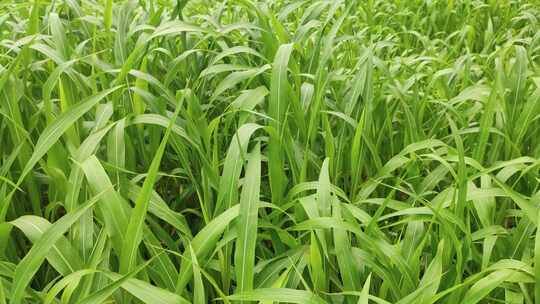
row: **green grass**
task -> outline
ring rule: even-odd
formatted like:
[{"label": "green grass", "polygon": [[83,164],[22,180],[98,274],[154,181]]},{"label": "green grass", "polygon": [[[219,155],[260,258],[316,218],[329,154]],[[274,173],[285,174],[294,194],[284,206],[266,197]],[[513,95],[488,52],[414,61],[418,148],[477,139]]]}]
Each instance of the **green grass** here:
[{"label": "green grass", "polygon": [[0,2],[0,304],[45,303],[173,303],[299,303],[385,304],[478,303],[540,304],[540,2],[535,0],[409,0],[285,1],[115,0],[7,0]]}]

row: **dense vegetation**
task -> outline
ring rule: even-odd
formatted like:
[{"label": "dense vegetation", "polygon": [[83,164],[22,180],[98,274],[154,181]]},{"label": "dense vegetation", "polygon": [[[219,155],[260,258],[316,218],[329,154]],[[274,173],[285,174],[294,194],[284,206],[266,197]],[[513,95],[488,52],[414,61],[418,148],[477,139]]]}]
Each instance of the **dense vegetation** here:
[{"label": "dense vegetation", "polygon": [[0,6],[0,303],[256,303],[465,303],[540,304],[539,162],[540,158],[540,2],[531,0],[428,0],[266,1],[244,0],[217,1],[129,0],[5,0]]}]

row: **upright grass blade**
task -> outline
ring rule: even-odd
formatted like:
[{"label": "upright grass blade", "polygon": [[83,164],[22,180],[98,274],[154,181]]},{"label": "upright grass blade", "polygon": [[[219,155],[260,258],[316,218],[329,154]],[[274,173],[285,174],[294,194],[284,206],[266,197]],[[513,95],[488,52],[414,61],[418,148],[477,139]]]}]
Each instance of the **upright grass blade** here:
[{"label": "upright grass blade", "polygon": [[[195,236],[191,242],[194,251],[201,262],[206,259],[210,253],[210,250],[215,247],[218,239],[233,219],[237,217],[239,213],[239,205],[235,205],[224,212],[215,218],[210,222]],[[176,292],[181,293],[189,282],[192,275],[192,271],[191,267],[192,263],[188,256],[185,256],[181,263],[176,286]]]},{"label": "upright grass blade", "polygon": [[106,96],[119,89],[122,86],[117,86],[103,91],[85,100],[74,106],[68,111],[67,111],[57,118],[54,123],[47,127],[41,134],[35,148],[31,158],[28,163],[22,171],[19,181],[24,178],[39,160],[70,126]]},{"label": "upright grass blade", "polygon": [[235,266],[238,292],[250,291],[253,287],[253,280],[254,274],[253,270],[255,263],[255,252],[257,237],[257,226],[261,172],[261,164],[260,147],[258,143],[251,153],[246,170],[246,174],[244,178],[244,183],[240,199],[240,212],[236,224],[236,228],[238,232],[238,237],[236,243],[234,261]]},{"label": "upright grass blade", "polygon": [[[107,160],[113,165],[118,168],[125,168],[126,155],[125,138],[125,119],[122,119],[116,123],[114,128],[108,137],[107,144]],[[116,169],[114,181],[114,184],[117,184],[120,190],[125,190],[127,182],[125,176]]]},{"label": "upright grass blade", "polygon": [[[344,290],[353,291],[359,289],[359,280],[360,274],[351,254],[351,247],[349,237],[346,231],[339,229],[334,229],[333,234],[335,248],[337,261],[344,287]],[[333,200],[332,209],[333,217],[339,220],[342,219],[341,203],[336,199]]]},{"label": "upright grass blade", "polygon": [[97,206],[96,211],[102,218],[104,222],[104,227],[110,238],[113,246],[120,254],[126,232],[125,229],[128,225],[128,214],[127,203],[114,188],[104,169],[98,159],[93,155],[80,164],[90,187],[94,193],[98,193],[105,192],[102,198],[102,203]]},{"label": "upright grass blade", "polygon": [[272,194],[272,202],[278,205],[281,200],[286,184],[286,177],[283,173],[284,163],[281,148],[284,142],[283,139],[286,123],[285,119],[288,107],[288,83],[287,70],[288,64],[293,48],[293,44],[284,44],[279,47],[275,55],[272,70],[270,90],[270,99],[268,107],[268,112],[272,120],[269,125],[275,130],[270,136],[268,149],[269,167],[269,177]]},{"label": "upright grass blade", "polygon": [[534,274],[535,282],[536,286],[534,290],[535,303],[537,304],[540,303],[540,288],[536,288],[539,286],[540,282],[540,230],[537,223],[534,247]]},{"label": "upright grass blade", "polygon": [[367,278],[362,289],[359,299],[357,304],[369,304],[369,292],[371,281],[371,273],[370,273]]},{"label": "upright grass blade", "polygon": [[[103,91],[77,104],[61,115],[50,125],[42,132],[37,142],[32,155],[23,169],[21,174],[18,179],[17,185],[21,184],[25,177],[33,168],[37,163],[58,140],[67,129],[83,115],[99,102],[99,101],[120,88],[122,86],[117,86]],[[4,220],[11,198],[14,193],[14,189],[5,199],[0,212],[0,220]]]},{"label": "upright grass blade", "polygon": [[261,127],[260,125],[249,123],[240,127],[235,135],[232,139],[226,156],[222,174],[219,183],[219,189],[215,211],[216,216],[222,212],[223,208],[230,208],[234,203],[237,196],[237,186],[247,149],[248,142],[253,133]]},{"label": "upright grass blade", "polygon": [[330,216],[331,212],[332,201],[331,192],[331,186],[329,174],[329,158],[326,158],[323,162],[320,173],[319,178],[319,186],[317,190],[317,203],[319,206],[319,212],[322,217],[326,217]]},{"label": "upright grass blade", "polygon": [[105,4],[104,13],[104,18],[103,16],[104,21],[104,25],[106,30],[109,31],[111,30],[112,21],[113,13],[113,0],[106,0]]},{"label": "upright grass blade", "polygon": [[194,292],[193,303],[196,304],[201,304],[205,303],[205,298],[204,287],[198,262],[197,263],[197,258],[194,252],[192,247],[190,246],[190,250],[191,260],[193,265],[194,283],[195,284],[194,288]]},{"label": "upright grass blade", "polygon": [[171,118],[159,147],[150,165],[147,177],[144,182],[139,196],[135,202],[135,206],[131,214],[127,228],[120,258],[120,273],[127,273],[131,271],[136,263],[137,255],[137,251],[139,244],[142,239],[143,227],[151,196],[153,187],[156,181],[157,175],[161,161],[163,155],[171,132],[172,127],[175,123],[181,108],[181,102],[179,102]]},{"label": "upright grass blade", "polygon": [[6,296],[2,282],[0,280],[0,304],[6,304],[7,302]]}]

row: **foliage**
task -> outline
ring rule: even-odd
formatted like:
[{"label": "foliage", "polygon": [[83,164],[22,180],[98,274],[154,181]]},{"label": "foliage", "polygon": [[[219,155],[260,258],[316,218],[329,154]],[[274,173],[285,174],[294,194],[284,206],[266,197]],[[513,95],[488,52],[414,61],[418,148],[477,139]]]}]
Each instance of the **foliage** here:
[{"label": "foliage", "polygon": [[118,0],[10,0],[0,2],[0,289],[0,303],[42,303],[360,303],[497,303],[540,304],[539,162],[540,158],[540,2],[533,0],[416,0],[280,1],[230,0],[226,1]]}]

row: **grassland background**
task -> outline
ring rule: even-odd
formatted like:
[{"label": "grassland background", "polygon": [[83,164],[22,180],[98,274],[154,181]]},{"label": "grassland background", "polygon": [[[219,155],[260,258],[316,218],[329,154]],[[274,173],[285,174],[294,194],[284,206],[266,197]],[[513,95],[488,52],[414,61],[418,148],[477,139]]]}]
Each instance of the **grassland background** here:
[{"label": "grassland background", "polygon": [[0,9],[0,304],[41,303],[359,303],[464,303],[540,304],[539,158],[540,154],[540,2],[503,0],[476,1],[468,0],[227,1],[109,0],[3,0]]}]

